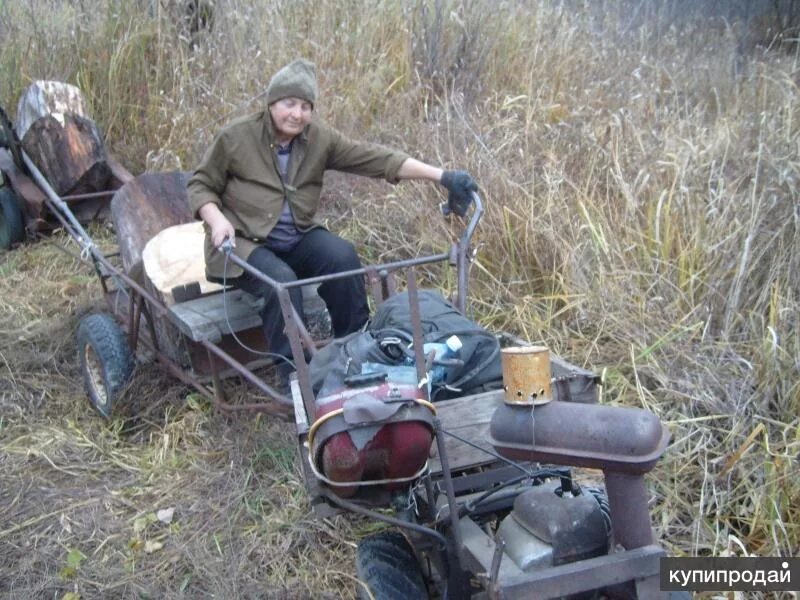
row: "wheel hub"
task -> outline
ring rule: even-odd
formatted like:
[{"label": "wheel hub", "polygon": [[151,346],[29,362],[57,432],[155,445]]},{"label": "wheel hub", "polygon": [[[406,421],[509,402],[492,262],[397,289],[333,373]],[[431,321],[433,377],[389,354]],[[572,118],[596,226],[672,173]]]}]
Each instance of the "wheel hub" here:
[{"label": "wheel hub", "polygon": [[107,391],[104,384],[103,371],[99,358],[91,345],[87,344],[84,350],[84,357],[88,379],[88,384],[93,392],[92,397],[96,398],[99,404],[98,408],[108,407],[109,401]]}]

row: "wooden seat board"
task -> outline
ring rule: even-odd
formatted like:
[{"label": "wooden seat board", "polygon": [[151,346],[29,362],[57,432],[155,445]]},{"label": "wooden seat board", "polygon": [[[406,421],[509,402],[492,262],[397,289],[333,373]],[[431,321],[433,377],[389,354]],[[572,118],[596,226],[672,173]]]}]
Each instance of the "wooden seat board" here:
[{"label": "wooden seat board", "polygon": [[241,290],[236,289],[200,297],[192,300],[172,305],[167,313],[170,320],[181,332],[192,340],[198,342],[202,341],[219,342],[223,335],[261,326],[261,319],[259,312],[263,304],[253,296]]}]

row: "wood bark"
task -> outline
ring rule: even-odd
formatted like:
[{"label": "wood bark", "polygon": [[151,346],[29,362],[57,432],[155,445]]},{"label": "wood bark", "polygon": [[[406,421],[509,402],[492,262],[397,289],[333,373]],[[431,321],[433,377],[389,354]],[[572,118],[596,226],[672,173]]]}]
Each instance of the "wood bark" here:
[{"label": "wood bark", "polygon": [[111,173],[102,139],[94,122],[85,117],[72,114],[63,114],[63,123],[51,115],[45,115],[33,122],[26,132],[22,140],[23,149],[37,166],[59,196],[87,193],[106,190]]}]

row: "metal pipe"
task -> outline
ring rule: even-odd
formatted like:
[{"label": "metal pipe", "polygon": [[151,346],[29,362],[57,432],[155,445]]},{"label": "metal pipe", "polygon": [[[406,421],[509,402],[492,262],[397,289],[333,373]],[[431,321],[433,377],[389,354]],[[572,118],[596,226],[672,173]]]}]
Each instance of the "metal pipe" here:
[{"label": "metal pipe", "polygon": [[[424,397],[429,400],[426,363],[424,353],[424,345],[421,319],[417,289],[416,280],[416,271],[412,268],[408,272],[407,282],[413,345],[418,386],[424,389]],[[425,385],[422,381],[426,381]]]},{"label": "metal pipe", "polygon": [[24,150],[20,152],[24,162],[36,182],[51,202],[53,202],[56,206],[66,218],[74,229],[78,234],[75,239],[83,249],[93,253],[92,250],[97,251],[94,242],[69,209],[65,202],[58,196],[49,183]]},{"label": "metal pipe", "polygon": [[[247,369],[240,363],[214,344],[206,340],[199,342],[218,357],[230,366],[246,379],[262,391],[271,397],[281,405],[294,408],[292,400],[278,393],[270,386],[260,379],[251,371]],[[248,406],[246,405],[236,405],[239,406]]]},{"label": "metal pipe", "polygon": [[643,475],[617,472],[609,470],[604,470],[605,485],[609,501],[614,542],[629,550],[653,544],[652,528],[648,509],[648,493]]},{"label": "metal pipe", "polygon": [[468,271],[467,267],[470,260],[467,254],[469,250],[471,239],[484,212],[483,204],[477,193],[472,192],[473,201],[475,204],[475,208],[469,224],[458,244],[457,259],[457,283],[458,289],[457,308],[462,314],[466,315],[466,304],[468,293]]},{"label": "metal pipe", "polygon": [[448,504],[453,539],[455,544],[458,561],[459,566],[464,564],[463,555],[463,541],[460,524],[457,517],[458,513],[458,507],[456,500],[446,449],[443,437],[440,418],[436,417],[434,420],[434,430],[437,443],[437,447],[442,473],[442,479],[444,483]]},{"label": "metal pipe", "polygon": [[61,196],[61,200],[66,201],[100,198],[109,196],[113,196],[117,190],[108,190],[106,191],[92,192],[90,193],[76,194]]},{"label": "metal pipe", "polygon": [[427,515],[428,519],[433,520],[435,519],[435,494],[429,467],[423,476],[423,480],[427,502]]},{"label": "metal pipe", "polygon": [[302,319],[293,304],[292,307],[292,319],[297,329],[299,335],[306,347],[309,353],[313,356],[316,352],[315,344]]},{"label": "metal pipe", "polygon": [[[283,314],[287,336],[293,354],[302,400],[309,422],[313,422],[316,414],[315,405],[315,400],[311,386],[309,370],[304,355],[293,316],[295,310],[288,290],[283,286],[279,284],[277,292]],[[289,403],[293,406],[293,401]]]},{"label": "metal pipe", "polygon": [[444,261],[449,257],[449,253],[440,254],[389,263],[372,267],[361,268],[289,282],[278,282],[253,267],[243,259],[231,252],[228,258],[241,268],[262,281],[276,288],[280,286],[291,288],[314,284],[347,277],[366,274],[370,268],[393,270]]},{"label": "metal pipe", "polygon": [[126,274],[118,269],[108,261],[103,255],[98,253],[94,258],[125,283],[147,300],[153,307],[159,317],[166,315],[168,308],[164,305],[145,289]]},{"label": "metal pipe", "polygon": [[139,303],[135,296],[131,296],[129,302],[129,342],[131,347],[131,351],[135,354],[138,343],[139,329]]}]

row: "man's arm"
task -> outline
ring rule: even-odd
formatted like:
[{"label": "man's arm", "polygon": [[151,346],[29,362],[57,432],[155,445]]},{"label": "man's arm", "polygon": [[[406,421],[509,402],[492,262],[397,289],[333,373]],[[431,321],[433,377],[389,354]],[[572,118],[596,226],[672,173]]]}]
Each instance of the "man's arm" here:
[{"label": "man's arm", "polygon": [[418,179],[424,179],[436,182],[440,182],[443,173],[443,169],[427,164],[412,158],[408,158],[402,164],[397,173],[397,178],[401,180]]}]

